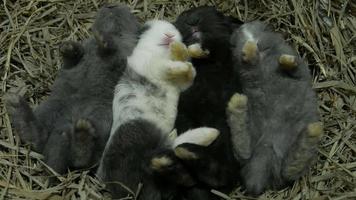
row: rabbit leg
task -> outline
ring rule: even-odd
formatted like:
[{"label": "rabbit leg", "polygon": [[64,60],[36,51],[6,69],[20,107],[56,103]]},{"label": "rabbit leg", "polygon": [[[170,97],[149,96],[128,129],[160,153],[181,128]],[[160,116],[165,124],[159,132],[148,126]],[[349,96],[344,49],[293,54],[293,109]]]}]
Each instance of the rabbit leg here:
[{"label": "rabbit leg", "polygon": [[166,67],[164,67],[164,71],[165,71],[163,79],[168,81],[173,84],[178,86],[184,89],[189,87],[192,84],[196,74],[196,72],[194,68],[191,63],[187,62],[172,61],[167,63]]},{"label": "rabbit leg", "polygon": [[69,166],[69,159],[70,155],[69,150],[69,137],[67,132],[53,132],[50,136],[44,150],[45,163],[55,171],[61,175],[62,175],[68,170]]},{"label": "rabbit leg", "polygon": [[71,41],[66,41],[61,44],[59,49],[61,56],[62,54],[63,62],[63,68],[65,69],[69,69],[73,67],[78,64],[84,53],[84,50],[81,44],[77,42]]},{"label": "rabbit leg", "polygon": [[248,159],[251,155],[251,144],[250,137],[247,130],[247,104],[248,100],[247,96],[243,95],[244,94],[235,93],[231,98],[226,109],[227,121],[231,131],[231,137],[234,153],[235,158],[239,160],[242,159]]},{"label": "rabbit leg", "polygon": [[302,133],[301,137],[300,137],[296,147],[292,149],[285,161],[284,166],[283,172],[282,176],[288,180],[295,180],[299,178],[313,162],[313,160],[315,157],[317,149],[317,145],[323,133],[323,127],[321,122],[309,123],[306,131]]},{"label": "rabbit leg", "polygon": [[25,100],[17,94],[8,94],[4,96],[5,103],[7,110],[11,117],[11,121],[14,127],[18,133],[22,141],[29,144],[33,145],[34,149],[39,152],[42,152],[43,149],[48,137],[47,132],[43,131],[32,110]]},{"label": "rabbit leg", "polygon": [[165,149],[161,148],[160,151],[154,153],[150,161],[149,167],[155,177],[159,177],[168,180],[169,182],[173,182],[179,185],[181,185],[189,187],[194,185],[195,183],[194,179],[191,176],[187,170],[178,159],[174,154],[174,152],[170,149]]},{"label": "rabbit leg", "polygon": [[76,123],[72,132],[71,141],[70,140],[71,148],[71,157],[72,163],[75,168],[79,168],[88,167],[91,163],[92,156],[94,153],[96,142],[97,137],[95,129],[90,121],[89,121],[85,119],[79,119]]}]

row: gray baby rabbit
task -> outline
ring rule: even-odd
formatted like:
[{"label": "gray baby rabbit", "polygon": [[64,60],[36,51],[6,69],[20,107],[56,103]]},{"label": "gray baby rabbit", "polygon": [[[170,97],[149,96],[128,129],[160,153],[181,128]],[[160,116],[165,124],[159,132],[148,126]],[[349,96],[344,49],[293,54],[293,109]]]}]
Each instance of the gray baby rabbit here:
[{"label": "gray baby rabbit", "polygon": [[304,174],[315,158],[318,142],[323,130],[317,109],[316,95],[311,86],[311,77],[307,65],[283,39],[280,35],[273,32],[262,22],[254,21],[243,25],[235,31],[232,37],[233,53],[235,69],[240,74],[243,94],[235,94],[230,100],[227,107],[227,113],[228,123],[231,128],[235,157],[241,162],[242,166],[241,174],[248,193],[257,195],[269,188],[279,188],[298,178]]},{"label": "gray baby rabbit", "polygon": [[88,40],[82,45],[75,42],[66,42],[60,47],[60,51],[63,56],[63,65],[52,87],[50,96],[33,111],[23,98],[13,94],[7,95],[7,109],[11,117],[13,125],[23,142],[32,144],[35,150],[44,154],[46,163],[59,173],[63,173],[69,168],[76,169],[90,167],[98,161],[101,155],[109,136],[112,123],[112,102],[115,85],[126,67],[126,57],[131,54],[137,40],[136,33],[139,27],[139,23],[126,6],[108,5],[99,11],[93,27],[95,37]]}]

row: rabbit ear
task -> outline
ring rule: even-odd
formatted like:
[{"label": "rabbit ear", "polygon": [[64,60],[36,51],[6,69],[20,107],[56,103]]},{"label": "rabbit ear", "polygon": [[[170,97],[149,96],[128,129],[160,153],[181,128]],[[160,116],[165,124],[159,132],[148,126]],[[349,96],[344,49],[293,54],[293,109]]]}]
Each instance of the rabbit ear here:
[{"label": "rabbit ear", "polygon": [[42,130],[43,129],[41,125],[38,121],[29,105],[27,103],[20,95],[12,93],[8,93],[3,96],[7,112],[9,113],[12,124],[18,133],[20,138],[22,142],[33,145],[34,149],[35,150],[41,153],[43,149],[48,137],[47,132]]},{"label": "rabbit ear", "polygon": [[200,127],[202,128],[198,128],[190,130],[187,131],[178,136],[174,141],[173,146],[174,148],[181,144],[186,143],[195,144],[201,146],[208,146],[216,140],[220,133],[217,129],[204,127]]}]

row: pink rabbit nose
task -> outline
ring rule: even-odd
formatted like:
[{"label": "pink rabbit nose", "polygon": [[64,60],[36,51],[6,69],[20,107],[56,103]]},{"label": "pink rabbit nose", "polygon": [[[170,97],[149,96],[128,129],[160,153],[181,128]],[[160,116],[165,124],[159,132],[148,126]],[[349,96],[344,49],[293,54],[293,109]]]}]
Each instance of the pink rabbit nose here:
[{"label": "pink rabbit nose", "polygon": [[173,38],[175,35],[171,33],[165,33],[165,36],[168,38]]},{"label": "pink rabbit nose", "polygon": [[163,35],[167,36],[163,39],[163,44],[168,46],[168,45],[174,41],[174,37],[175,35],[170,33],[166,33]]}]

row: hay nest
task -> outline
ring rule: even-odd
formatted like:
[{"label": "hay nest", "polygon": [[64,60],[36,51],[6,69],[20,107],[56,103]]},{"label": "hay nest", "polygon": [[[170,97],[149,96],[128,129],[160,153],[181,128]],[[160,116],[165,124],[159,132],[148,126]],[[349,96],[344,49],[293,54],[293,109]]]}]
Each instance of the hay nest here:
[{"label": "hay nest", "polygon": [[[183,10],[200,5],[213,5],[225,13],[236,17],[244,21],[259,19],[266,21],[273,26],[275,30],[285,35],[286,39],[308,60],[313,76],[314,87],[318,92],[320,112],[327,131],[319,147],[319,155],[317,164],[313,166],[309,173],[292,186],[281,191],[269,191],[261,198],[276,199],[356,199],[356,119],[355,115],[356,107],[356,55],[356,2],[351,0],[299,0],[285,0],[237,1],[233,0],[221,1],[204,0],[196,1],[184,0],[178,1],[160,0],[125,1],[142,21],[154,17],[172,20]],[[105,2],[101,0],[34,0],[30,1],[22,0],[17,1],[3,0],[0,9],[0,54],[1,96],[7,91],[16,90],[23,94],[31,104],[37,104],[50,93],[49,87],[52,83],[61,64],[58,54],[58,45],[65,40],[81,41],[90,36],[90,27],[98,9]],[[0,124],[1,129],[0,140],[0,199],[99,199],[108,198],[101,184],[86,171],[69,173],[63,177],[59,177],[59,184],[49,188],[48,177],[57,175],[42,162],[42,156],[20,145],[18,138],[12,130],[6,110],[1,102],[0,113],[1,117]],[[238,187],[229,197],[216,191],[215,193],[227,199],[251,199],[244,196]]]}]

